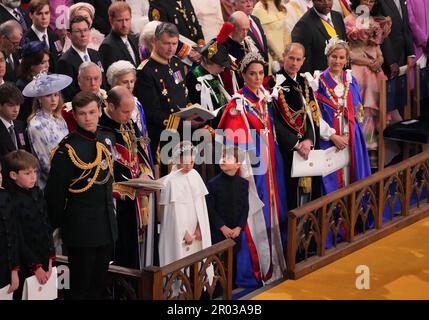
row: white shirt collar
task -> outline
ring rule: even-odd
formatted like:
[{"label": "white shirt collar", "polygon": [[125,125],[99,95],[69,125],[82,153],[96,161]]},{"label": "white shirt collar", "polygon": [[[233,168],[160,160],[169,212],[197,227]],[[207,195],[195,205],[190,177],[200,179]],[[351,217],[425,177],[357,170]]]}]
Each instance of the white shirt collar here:
[{"label": "white shirt collar", "polygon": [[13,124],[13,121],[8,121],[3,118],[0,116],[0,120],[2,121],[5,126],[8,131],[9,129]]},{"label": "white shirt collar", "polygon": [[90,57],[87,49],[86,48],[85,52],[78,49],[72,44],[73,45],[71,45],[74,50],[78,53],[82,60],[83,61],[85,61],[84,56],[85,55],[87,55],[90,61]]},{"label": "white shirt collar", "polygon": [[47,34],[47,30],[44,31],[46,32],[41,32],[33,25],[31,25],[31,29],[35,32],[36,36],[38,37],[40,41],[44,41],[43,39],[43,35],[46,35],[47,42],[48,40],[49,42],[48,34]]},{"label": "white shirt collar", "polygon": [[331,12],[330,12],[326,15],[324,15],[320,13],[313,7],[313,8],[317,15],[326,21],[329,17],[329,19],[333,24],[331,16]]}]

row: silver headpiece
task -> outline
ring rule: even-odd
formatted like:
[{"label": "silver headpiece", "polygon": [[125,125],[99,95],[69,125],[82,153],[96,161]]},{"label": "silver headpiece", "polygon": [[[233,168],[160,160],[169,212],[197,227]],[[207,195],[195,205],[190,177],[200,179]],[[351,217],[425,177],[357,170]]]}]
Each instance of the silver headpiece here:
[{"label": "silver headpiece", "polygon": [[178,144],[173,148],[172,155],[172,159],[174,162],[178,160],[182,154],[193,155],[195,154],[195,148],[190,141],[182,141],[182,142]]},{"label": "silver headpiece", "polygon": [[262,64],[265,65],[266,63],[263,57],[257,52],[250,52],[246,54],[242,60],[240,66],[240,71],[243,72],[247,67],[249,65],[252,63],[257,62]]},{"label": "silver headpiece", "polygon": [[349,46],[347,42],[338,38],[337,36],[333,37],[326,43],[325,52],[324,50],[325,55],[329,55],[328,54],[332,48],[338,45],[344,45],[344,46],[349,52]]}]

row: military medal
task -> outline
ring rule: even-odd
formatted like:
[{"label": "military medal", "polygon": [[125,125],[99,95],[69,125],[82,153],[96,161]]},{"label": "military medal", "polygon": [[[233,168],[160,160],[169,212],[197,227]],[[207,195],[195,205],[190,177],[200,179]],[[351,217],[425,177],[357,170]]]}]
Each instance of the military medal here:
[{"label": "military medal", "polygon": [[101,162],[101,166],[102,170],[106,170],[108,167],[108,165],[106,159],[103,159]]},{"label": "military medal", "polygon": [[168,91],[165,87],[161,92],[163,96],[167,96],[168,95]]}]

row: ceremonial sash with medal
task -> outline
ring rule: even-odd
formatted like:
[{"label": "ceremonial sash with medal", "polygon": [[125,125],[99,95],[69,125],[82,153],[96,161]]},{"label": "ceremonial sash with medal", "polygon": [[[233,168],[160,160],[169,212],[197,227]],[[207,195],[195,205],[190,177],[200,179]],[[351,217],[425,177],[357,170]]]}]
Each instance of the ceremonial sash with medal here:
[{"label": "ceremonial sash with medal", "polygon": [[[339,98],[334,91],[336,84],[327,71],[326,71],[320,75],[320,80],[326,89],[326,93],[329,97],[322,95],[318,92],[315,93],[317,100],[333,110],[333,124],[337,134],[343,134],[340,130],[340,117],[343,116],[348,120],[349,132],[350,173],[350,182],[354,182],[355,180],[354,136],[355,124],[355,118],[352,94],[349,88],[351,80],[349,84],[346,79],[346,72],[343,71],[342,78],[345,85],[345,93],[342,98]],[[338,183],[339,187],[344,187],[342,170],[338,170]],[[345,98],[345,101],[340,101]]]}]

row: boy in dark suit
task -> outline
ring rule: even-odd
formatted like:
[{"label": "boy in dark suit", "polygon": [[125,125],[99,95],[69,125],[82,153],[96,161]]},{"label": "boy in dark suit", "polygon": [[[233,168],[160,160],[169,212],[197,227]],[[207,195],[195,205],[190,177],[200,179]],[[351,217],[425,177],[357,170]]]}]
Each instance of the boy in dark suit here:
[{"label": "boy in dark suit", "polygon": [[19,284],[19,279],[18,274],[19,268],[19,241],[16,222],[12,213],[12,204],[10,196],[6,190],[2,188],[2,183],[1,164],[0,167],[0,290],[9,284],[9,287],[6,293],[10,294],[18,288]]},{"label": "boy in dark suit", "polygon": [[208,210],[211,229],[212,244],[228,239],[232,239],[237,242],[234,247],[233,264],[233,277],[235,280],[236,268],[236,254],[240,249],[240,235],[247,222],[249,207],[249,182],[237,174],[240,167],[238,148],[225,148],[219,164],[222,172],[209,181],[207,186],[209,193],[206,197],[206,201]]},{"label": "boy in dark suit", "polygon": [[40,284],[46,284],[52,273],[52,268],[56,259],[51,227],[48,220],[47,207],[41,189],[36,186],[37,178],[37,170],[39,166],[38,160],[31,154],[23,150],[16,150],[5,156],[2,161],[3,162],[5,178],[9,181],[7,185],[12,199],[12,214],[17,220],[20,231],[20,245],[22,265],[20,273],[20,289],[14,294],[19,298],[25,279],[33,275],[35,275]]},{"label": "boy in dark suit", "polygon": [[0,86],[0,159],[10,152],[19,149],[24,149],[29,150],[29,146],[25,131],[25,125],[22,121],[16,120],[19,113],[20,107],[24,100],[22,94],[14,84],[10,83],[5,83]]}]

